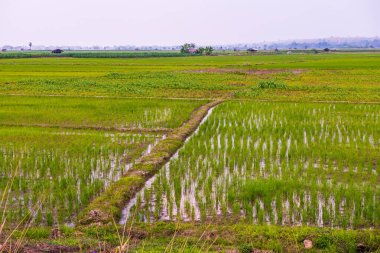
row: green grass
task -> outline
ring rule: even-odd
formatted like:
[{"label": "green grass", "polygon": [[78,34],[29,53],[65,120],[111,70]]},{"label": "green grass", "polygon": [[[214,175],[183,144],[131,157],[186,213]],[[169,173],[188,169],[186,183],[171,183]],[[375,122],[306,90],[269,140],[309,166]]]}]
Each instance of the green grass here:
[{"label": "green grass", "polygon": [[[254,249],[271,250],[275,252],[356,252],[359,244],[365,245],[372,252],[377,252],[379,248],[380,234],[378,230],[351,230],[305,227],[286,227],[245,224],[239,223],[230,225],[197,224],[181,223],[177,224],[160,222],[151,224],[135,224],[131,231],[132,235],[130,249],[132,253],[144,252],[169,252],[171,247],[171,252],[223,252],[235,250],[239,252],[250,252],[242,249]],[[30,242],[46,242],[52,245],[63,245],[76,248],[80,246],[86,252],[93,251],[100,252],[100,247],[111,249],[118,246],[118,237],[114,226],[92,226],[80,228],[76,231],[62,227],[63,236],[58,239],[50,239],[50,228],[33,228],[25,235]],[[304,239],[312,240],[315,247],[311,250],[305,250],[303,244]]]},{"label": "green grass", "polygon": [[[261,226],[239,223],[232,225],[208,225],[181,224],[177,225],[172,223],[166,224],[158,223],[147,227],[145,230],[149,231],[148,236],[141,241],[138,247],[133,248],[133,252],[157,252],[173,244],[173,252],[208,252],[224,252],[228,250],[236,250],[243,253],[242,249],[252,249],[270,250],[274,252],[305,252],[303,244],[303,240],[308,239],[314,241],[314,247],[311,252],[356,252],[358,243],[366,245],[371,251],[375,252],[379,247],[378,239],[379,235],[378,231],[374,232],[355,230],[354,231],[338,229],[335,230],[309,227],[294,227],[294,228],[274,226]],[[174,236],[174,231],[178,232]],[[185,251],[181,251],[184,247]]]}]

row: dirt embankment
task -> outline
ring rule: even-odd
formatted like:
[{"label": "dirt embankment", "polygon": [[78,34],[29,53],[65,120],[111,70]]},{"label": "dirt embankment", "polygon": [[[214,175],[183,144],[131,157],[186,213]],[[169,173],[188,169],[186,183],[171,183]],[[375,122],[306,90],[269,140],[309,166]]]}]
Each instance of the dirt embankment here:
[{"label": "dirt embankment", "polygon": [[79,223],[83,225],[92,224],[107,224],[114,220],[118,221],[121,217],[121,210],[132,197],[144,186],[145,182],[153,176],[175,153],[183,144],[187,137],[191,135],[197,128],[210,109],[222,102],[222,100],[216,100],[197,108],[192,114],[190,119],[179,127],[168,134],[167,138],[162,140],[153,148],[152,152],[143,157],[118,181],[114,183],[104,192],[100,196],[96,198],[83,210],[79,216]]}]

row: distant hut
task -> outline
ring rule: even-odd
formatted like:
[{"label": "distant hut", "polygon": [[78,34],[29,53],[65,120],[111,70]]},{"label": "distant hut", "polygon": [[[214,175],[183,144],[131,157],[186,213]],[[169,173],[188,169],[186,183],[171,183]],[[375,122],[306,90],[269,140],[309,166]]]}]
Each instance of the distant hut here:
[{"label": "distant hut", "polygon": [[323,51],[325,52],[329,52],[332,51],[328,48],[324,48]]},{"label": "distant hut", "polygon": [[248,48],[247,51],[247,52],[254,53],[258,51],[258,50],[252,48]]},{"label": "distant hut", "polygon": [[52,51],[51,52],[51,53],[58,54],[63,53],[61,52],[65,52],[64,51],[60,49],[56,49]]}]

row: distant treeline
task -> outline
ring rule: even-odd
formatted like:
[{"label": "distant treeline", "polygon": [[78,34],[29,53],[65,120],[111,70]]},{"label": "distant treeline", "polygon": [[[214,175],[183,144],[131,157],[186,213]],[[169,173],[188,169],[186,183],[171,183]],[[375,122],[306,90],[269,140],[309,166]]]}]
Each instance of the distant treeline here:
[{"label": "distant treeline", "polygon": [[[182,53],[178,51],[65,51],[61,53],[53,53],[49,51],[7,51],[5,52],[0,52],[0,59],[25,58],[33,58],[56,57],[86,58],[140,58],[163,57],[181,57],[200,56],[203,54],[195,53],[190,54],[188,53]],[[307,50],[259,50],[253,53],[246,50],[241,50],[237,51],[231,50],[216,50],[212,55],[265,55],[286,54],[290,52],[297,54],[310,54],[323,53],[324,50],[309,49]],[[376,49],[339,49],[337,50],[329,50],[328,53],[335,52],[379,52],[380,50]]]},{"label": "distant treeline", "polygon": [[115,51],[66,51],[58,54],[52,53],[48,51],[12,51],[8,52],[0,52],[0,58],[32,58],[55,57],[61,57],[84,58],[138,58],[161,57],[172,57],[191,56],[195,56],[199,54],[188,54],[177,52],[161,52],[155,51],[139,52],[123,51],[119,52]]}]

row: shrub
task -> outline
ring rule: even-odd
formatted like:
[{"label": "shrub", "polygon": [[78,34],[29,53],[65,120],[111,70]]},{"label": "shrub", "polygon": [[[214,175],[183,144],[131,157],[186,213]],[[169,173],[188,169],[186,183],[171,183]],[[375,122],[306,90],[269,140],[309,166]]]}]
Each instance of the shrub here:
[{"label": "shrub", "polygon": [[259,88],[262,89],[287,89],[287,85],[284,83],[280,83],[273,80],[266,81],[262,80],[261,80],[258,85]]}]

